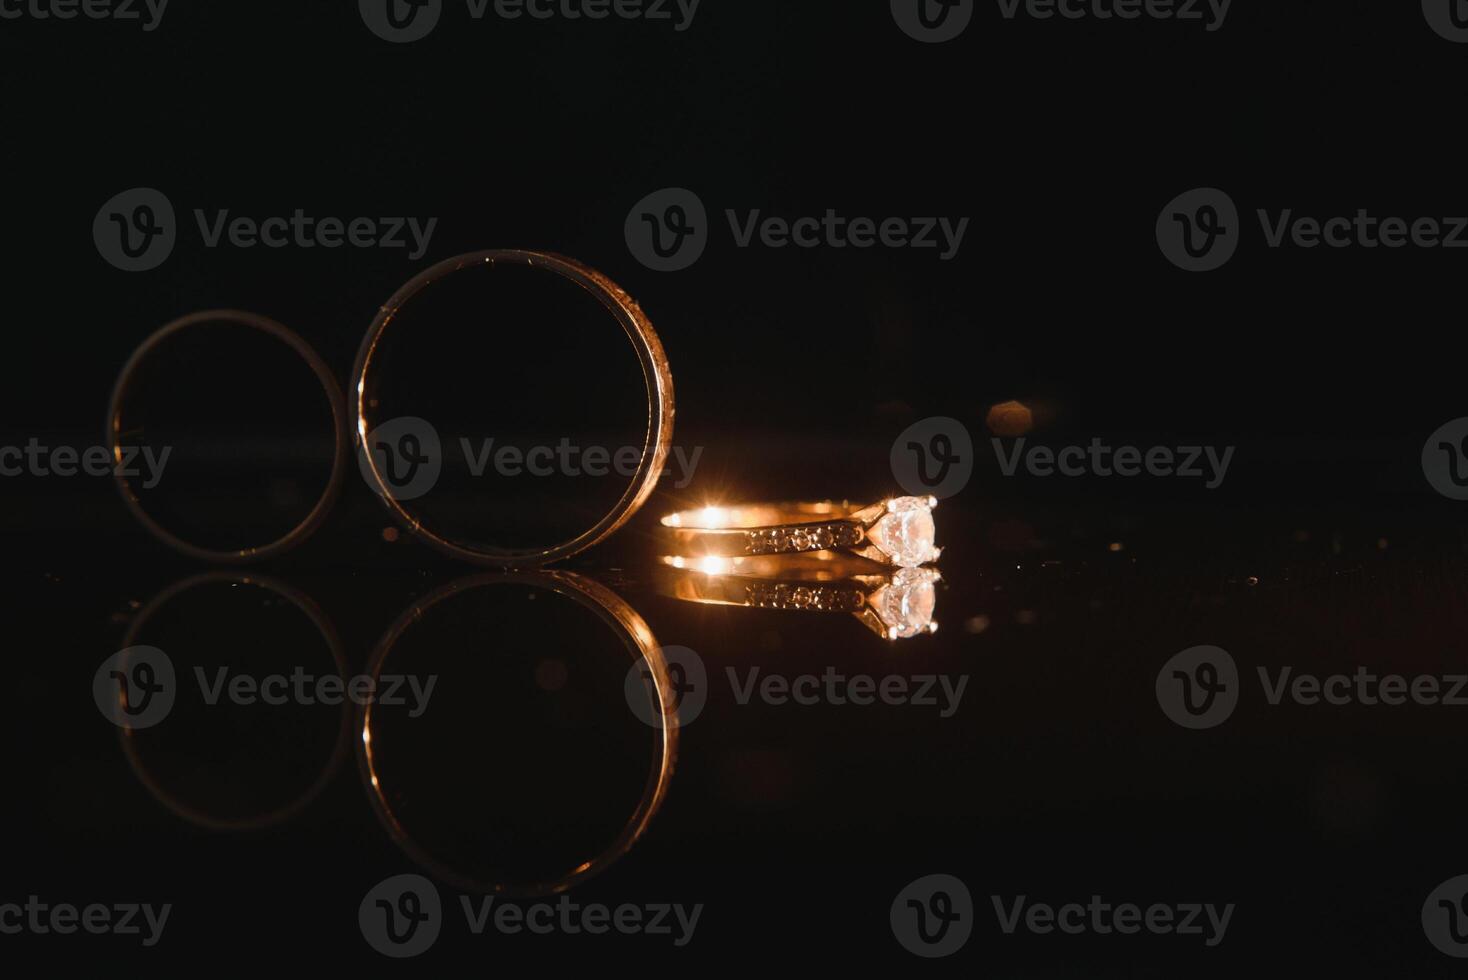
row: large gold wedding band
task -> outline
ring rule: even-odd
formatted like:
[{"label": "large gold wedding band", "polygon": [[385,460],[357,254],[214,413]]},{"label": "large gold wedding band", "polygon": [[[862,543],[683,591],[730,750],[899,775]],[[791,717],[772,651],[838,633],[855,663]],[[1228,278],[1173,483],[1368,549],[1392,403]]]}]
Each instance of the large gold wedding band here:
[{"label": "large gold wedding band", "polygon": [[653,325],[634,300],[612,280],[577,261],[557,254],[512,249],[486,251],[462,255],[440,262],[409,281],[383,305],[364,337],[352,374],[351,393],[356,448],[361,452],[371,428],[366,415],[373,396],[374,370],[379,364],[378,349],[383,337],[405,306],[426,287],[465,268],[499,263],[518,264],[553,272],[586,290],[606,308],[621,325],[636,348],[647,390],[648,420],[642,455],[628,488],[614,506],[597,523],[570,540],[547,547],[525,548],[500,548],[453,540],[425,526],[396,499],[375,452],[365,452],[367,466],[380,497],[401,525],[442,552],[459,559],[502,568],[534,567],[571,556],[604,540],[624,524],[653,492],[665,464],[671,443],[674,415],[673,385],[669,364]]}]

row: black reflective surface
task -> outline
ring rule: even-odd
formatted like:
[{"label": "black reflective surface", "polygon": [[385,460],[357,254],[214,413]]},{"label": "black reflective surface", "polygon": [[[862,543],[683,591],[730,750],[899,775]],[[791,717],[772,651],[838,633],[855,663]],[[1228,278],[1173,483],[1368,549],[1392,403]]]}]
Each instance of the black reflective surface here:
[{"label": "black reflective surface", "polygon": [[[975,890],[978,928],[963,954],[1023,975],[1055,975],[1082,961],[1100,975],[1127,975],[1133,950],[1155,968],[1235,969],[1262,948],[1309,941],[1381,964],[1425,958],[1414,916],[1427,889],[1453,871],[1454,809],[1464,798],[1459,712],[1450,706],[1271,706],[1256,671],[1454,674],[1462,663],[1449,640],[1463,625],[1461,544],[1412,514],[1363,523],[1290,521],[1259,511],[1194,522],[1113,506],[1060,519],[988,479],[994,499],[969,491],[936,510],[943,555],[934,635],[888,642],[848,615],[680,602],[654,589],[646,525],[668,502],[659,496],[631,529],[574,567],[627,601],[662,645],[693,648],[706,668],[706,700],[680,736],[664,797],[641,833],[567,894],[577,901],[705,904],[689,955],[718,947],[833,942],[845,956],[902,960],[885,919],[896,892],[921,874],[953,873]],[[356,484],[322,535],[270,574],[310,597],[341,638],[345,677],[365,674],[397,624],[411,624],[378,668],[436,675],[441,686],[418,721],[400,706],[380,726],[387,792],[416,846],[397,846],[362,766],[332,757],[337,708],[299,706],[177,710],[158,728],[122,737],[81,693],[153,596],[190,572],[123,521],[98,519],[86,529],[97,550],[63,560],[44,541],[47,572],[17,578],[29,623],[50,623],[50,655],[29,659],[22,770],[33,774],[11,865],[21,890],[158,896],[176,906],[160,956],[196,957],[269,907],[277,910],[248,957],[331,942],[346,961],[373,956],[357,932],[356,902],[385,876],[422,871],[421,846],[447,903],[511,881],[550,877],[611,846],[646,794],[659,733],[636,719],[623,695],[629,645],[595,617],[535,583],[483,588],[408,539],[384,542],[378,505]],[[192,643],[235,669],[330,671],[330,654],[307,618],[257,585],[198,584],[169,599],[134,638],[165,642],[182,672]],[[998,927],[990,895],[1054,902],[1235,902],[1227,940],[1213,950],[1185,937],[1007,937]],[[1172,655],[1201,643],[1224,647],[1238,662],[1244,692],[1227,723],[1204,732],[1179,729],[1159,708],[1155,677]],[[454,907],[433,956],[523,955],[576,964],[606,954],[660,957],[674,947],[653,937],[473,936]],[[819,693],[812,704],[749,697],[749,685],[770,675],[826,677],[824,693],[858,675],[906,677],[916,703],[854,704]],[[409,608],[447,585],[453,599],[425,614]],[[284,800],[290,814],[250,818]]]},{"label": "black reflective surface", "polygon": [[[1455,250],[1268,248],[1256,212],[1449,218],[1463,209],[1453,130],[1464,50],[1429,31],[1418,6],[1315,1],[1234,8],[1219,32],[1155,21],[1010,20],[983,4],[963,40],[920,46],[898,31],[886,4],[705,3],[689,32],[634,22],[464,20],[415,45],[379,43],[350,6],[177,5],[154,33],[91,20],[0,20],[7,365],[0,391],[0,447],[100,445],[108,390],[129,353],[159,325],[197,309],[240,308],[276,317],[316,347],[341,381],[382,300],[433,261],[487,247],[553,248],[607,272],[639,300],[663,336],[678,389],[677,447],[702,453],[691,473],[675,465],[632,524],[559,569],[615,593],[662,647],[696,652],[707,697],[676,739],[640,720],[626,692],[638,645],[548,579],[466,588],[478,570],[443,559],[395,524],[352,466],[327,522],[302,548],[231,578],[171,552],[134,523],[105,477],[0,477],[9,745],[0,832],[0,902],[171,904],[159,944],[119,935],[0,935],[0,958],[135,971],[697,969],[922,969],[892,931],[893,901],[920,877],[951,874],[970,889],[972,937],[934,968],[1012,977],[1236,976],[1245,970],[1427,978],[1457,969],[1423,930],[1436,888],[1468,870],[1462,841],[1464,705],[1363,703],[1355,677],[1436,677],[1449,700],[1463,665],[1468,569],[1462,507],[1424,479],[1423,443],[1464,409]],[[850,615],[682,602],[660,580],[654,529],[661,514],[710,502],[845,497],[867,502],[896,491],[889,454],[898,432],[933,415],[957,418],[974,437],[974,478],[938,508],[937,633],[890,643]],[[224,536],[310,507],[323,432],[311,378],[208,347],[153,393],[195,449],[215,448],[234,476],[181,468],[158,508]],[[400,402],[451,406],[465,435],[506,437],[491,406],[552,405],[582,440],[628,441],[641,411],[611,325],[594,343],[468,330],[443,357],[453,384]],[[356,705],[182,705],[158,727],[122,735],[92,698],[98,666],[134,641],[167,648],[181,674],[435,675],[428,711],[385,710],[369,766]],[[1007,475],[990,439],[989,408],[1014,399],[1033,409],[1028,446],[1233,447],[1226,479]],[[584,903],[703,906],[693,936],[471,933],[460,906],[498,888]],[[950,261],[924,250],[739,247],[728,217],[825,215],[969,217],[966,242]],[[437,216],[428,249],[208,247],[194,214],[262,217]],[[1225,937],[1003,929],[1019,896],[1031,904],[1233,905]],[[88,233],[99,206],[121,190],[154,186],[175,204],[182,238],[160,269],[128,274],[107,265]],[[1158,252],[1158,209],[1190,187],[1230,193],[1250,235],[1217,273],[1184,274]],[[634,203],[668,186],[695,189],[709,209],[711,245],[691,269],[654,273],[629,251],[623,226]],[[365,942],[358,910],[384,880],[405,873],[433,880],[448,915],[430,952],[392,964]],[[1203,645],[1226,651],[1237,670],[1237,706],[1217,727],[1193,730],[1172,721],[1159,697],[1179,654]],[[557,526],[534,483],[441,502],[467,528]],[[898,678],[936,703],[837,703],[828,692],[853,678]],[[817,679],[815,704],[743,694],[770,677]],[[1345,705],[1293,687],[1272,704],[1286,669],[1352,695]],[[409,381],[433,383],[433,355],[418,350]]]}]

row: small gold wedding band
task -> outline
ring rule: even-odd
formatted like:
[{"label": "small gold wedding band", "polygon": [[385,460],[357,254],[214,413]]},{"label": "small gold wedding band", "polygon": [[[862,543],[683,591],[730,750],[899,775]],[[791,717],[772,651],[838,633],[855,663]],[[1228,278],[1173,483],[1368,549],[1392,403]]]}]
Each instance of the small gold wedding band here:
[{"label": "small gold wedding band", "polygon": [[[319,354],[294,331],[265,316],[244,311],[223,309],[199,311],[172,321],[148,337],[129,357],[115,383],[108,406],[107,429],[108,449],[115,463],[115,482],[128,509],[150,533],[179,552],[196,559],[213,562],[251,562],[273,557],[294,548],[316,531],[331,510],[340,489],[347,460],[347,440],[341,391],[335,376]],[[216,549],[196,545],[165,528],[149,514],[122,469],[124,436],[127,432],[122,408],[136,381],[141,364],[169,339],[186,330],[219,325],[251,328],[278,339],[302,358],[320,384],[329,406],[334,444],[329,477],[319,499],[303,519],[283,536],[264,544],[233,549]]]}]

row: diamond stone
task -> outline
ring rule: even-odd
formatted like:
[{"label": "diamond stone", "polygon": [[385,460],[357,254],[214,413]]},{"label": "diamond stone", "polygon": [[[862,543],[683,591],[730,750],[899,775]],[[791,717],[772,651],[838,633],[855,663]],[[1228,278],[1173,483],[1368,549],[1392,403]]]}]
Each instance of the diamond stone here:
[{"label": "diamond stone", "polygon": [[888,501],[886,514],[867,531],[868,539],[891,558],[895,564],[904,567],[915,567],[937,559],[939,550],[935,548],[935,527],[932,515],[932,504],[930,498],[900,497]]},{"label": "diamond stone", "polygon": [[902,568],[893,575],[889,582],[872,594],[869,601],[887,629],[889,638],[905,638],[933,631],[932,618],[935,606],[935,582],[940,578],[936,570],[924,568]]}]

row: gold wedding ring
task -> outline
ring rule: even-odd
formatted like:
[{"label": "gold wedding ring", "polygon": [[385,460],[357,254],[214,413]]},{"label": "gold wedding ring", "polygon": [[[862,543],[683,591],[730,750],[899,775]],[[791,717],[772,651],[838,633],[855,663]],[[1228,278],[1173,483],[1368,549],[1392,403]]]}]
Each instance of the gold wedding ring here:
[{"label": "gold wedding ring", "polygon": [[381,342],[404,308],[427,287],[463,269],[500,264],[519,265],[552,272],[588,292],[616,319],[632,342],[641,366],[647,393],[647,428],[640,461],[624,494],[602,518],[572,539],[548,547],[502,548],[455,540],[432,530],[398,501],[375,453],[365,452],[366,466],[380,498],[404,527],[451,557],[500,568],[529,568],[566,558],[602,541],[625,524],[651,494],[663,470],[671,443],[674,415],[673,383],[669,363],[654,327],[637,303],[610,278],[572,259],[551,253],[510,249],[470,253],[445,260],[419,274],[397,291],[381,308],[362,342],[353,371],[350,394],[357,450],[362,453],[372,427],[367,415],[373,403]]},{"label": "gold wedding ring", "polygon": [[[341,390],[335,377],[320,355],[295,332],[265,316],[237,310],[208,310],[186,315],[157,330],[132,353],[120,373],[110,397],[107,420],[108,449],[113,459],[116,484],[128,509],[151,534],[176,550],[195,559],[214,562],[252,562],[276,556],[300,544],[318,528],[334,505],[343,477],[347,455]],[[320,497],[304,518],[284,535],[269,543],[236,549],[215,549],[193,544],[164,527],[148,513],[124,471],[124,437],[135,434],[124,419],[123,406],[144,361],[171,338],[185,330],[212,325],[243,326],[274,337],[302,357],[321,386],[329,406],[334,444],[329,477]]]}]

